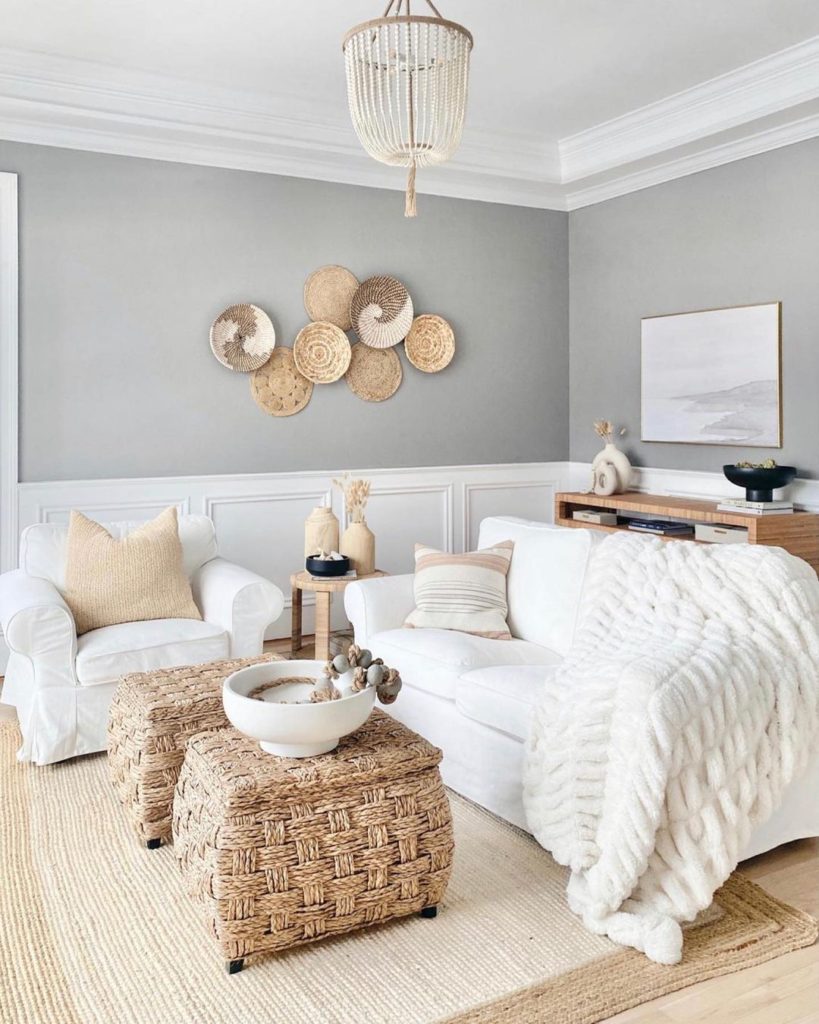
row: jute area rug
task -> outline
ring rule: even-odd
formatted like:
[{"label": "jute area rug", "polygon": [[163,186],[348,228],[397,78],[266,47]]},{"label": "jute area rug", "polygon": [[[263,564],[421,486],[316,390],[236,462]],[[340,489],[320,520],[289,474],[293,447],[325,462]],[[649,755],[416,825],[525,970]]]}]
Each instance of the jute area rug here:
[{"label": "jute area rug", "polygon": [[250,959],[243,973],[229,977],[194,905],[183,895],[171,847],[149,852],[134,839],[109,784],[105,755],[97,755],[46,768],[17,764],[13,756],[20,739],[14,723],[0,724],[0,1014],[3,1024],[236,1024],[258,1021],[276,1024],[485,1024],[489,1022],[588,1024],[703,979],[756,964],[815,941],[816,925],[808,916],[776,900],[737,875],[721,891],[714,907],[688,931],[684,963],[664,968],[586,932],[565,906],[565,872],[529,837],[453,795],[457,852],[455,868],[444,906],[436,919],[409,918],[274,957]]}]

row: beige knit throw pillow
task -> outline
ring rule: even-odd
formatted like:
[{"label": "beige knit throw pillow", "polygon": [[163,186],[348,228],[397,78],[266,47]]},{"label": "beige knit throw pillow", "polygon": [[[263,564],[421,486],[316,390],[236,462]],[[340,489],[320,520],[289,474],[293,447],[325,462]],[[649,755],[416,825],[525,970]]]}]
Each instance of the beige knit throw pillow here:
[{"label": "beige knit throw pillow", "polygon": [[183,567],[176,508],[172,507],[121,539],[116,539],[102,526],[76,511],[71,510],[67,547],[65,599],[74,616],[78,634],[113,624],[168,618],[202,619],[193,599],[190,584]]}]

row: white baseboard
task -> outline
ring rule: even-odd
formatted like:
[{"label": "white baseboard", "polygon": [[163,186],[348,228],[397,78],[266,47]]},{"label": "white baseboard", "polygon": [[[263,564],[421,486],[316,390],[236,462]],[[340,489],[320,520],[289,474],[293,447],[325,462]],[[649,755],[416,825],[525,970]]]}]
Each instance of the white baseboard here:
[{"label": "white baseboard", "polygon": [[[339,471],[44,482],[18,485],[18,516],[20,529],[35,523],[65,521],[73,507],[101,521],[150,518],[172,503],[183,512],[201,512],[214,518],[221,554],[275,581],[287,596],[284,614],[269,632],[270,638],[286,636],[290,631],[290,574],[302,567],[303,521],[315,505],[329,499],[343,523],[343,508],[331,482]],[[353,470],[353,475],[366,477],[373,483],[366,517],[376,536],[378,566],[391,573],[412,572],[414,544],[419,541],[451,551],[475,548],[480,521],[488,515],[504,514],[551,522],[556,491],[586,489],[590,479],[590,463],[555,461],[549,462],[472,466]],[[720,473],[638,467],[635,472],[634,488],[652,493],[713,499],[737,492]],[[809,511],[819,511],[819,481],[799,480],[788,490],[797,503]],[[308,598],[304,611],[304,631],[313,632],[312,603]],[[342,601],[334,601],[334,626],[344,623]],[[6,649],[0,636],[0,674],[5,666]]]}]

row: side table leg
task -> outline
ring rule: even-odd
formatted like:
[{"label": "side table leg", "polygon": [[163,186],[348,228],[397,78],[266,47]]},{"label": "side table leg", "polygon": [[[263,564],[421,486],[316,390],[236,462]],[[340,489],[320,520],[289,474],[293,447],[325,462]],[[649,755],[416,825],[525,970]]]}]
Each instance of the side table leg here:
[{"label": "side table leg", "polygon": [[437,917],[438,907],[435,905],[431,906],[428,906],[421,909],[420,914],[421,918],[433,918]]},{"label": "side table leg", "polygon": [[227,973],[230,975],[236,974],[243,970],[244,962],[244,958],[240,958],[229,961],[227,964]]},{"label": "side table leg", "polygon": [[331,596],[330,592],[317,592],[315,596],[315,659],[319,661],[328,661],[330,654],[330,616]]},{"label": "side table leg", "polygon": [[291,657],[296,658],[302,646],[302,592],[300,588],[292,587],[292,594],[291,617]]}]

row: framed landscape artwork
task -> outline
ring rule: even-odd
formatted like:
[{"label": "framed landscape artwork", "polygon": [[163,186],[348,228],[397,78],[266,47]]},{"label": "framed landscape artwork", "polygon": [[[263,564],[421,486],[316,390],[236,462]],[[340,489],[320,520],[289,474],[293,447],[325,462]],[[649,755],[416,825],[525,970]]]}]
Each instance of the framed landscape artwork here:
[{"label": "framed landscape artwork", "polygon": [[747,447],[781,447],[781,303],[780,302],[650,317],[641,320],[642,370],[641,416],[643,441],[732,445]]}]

